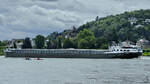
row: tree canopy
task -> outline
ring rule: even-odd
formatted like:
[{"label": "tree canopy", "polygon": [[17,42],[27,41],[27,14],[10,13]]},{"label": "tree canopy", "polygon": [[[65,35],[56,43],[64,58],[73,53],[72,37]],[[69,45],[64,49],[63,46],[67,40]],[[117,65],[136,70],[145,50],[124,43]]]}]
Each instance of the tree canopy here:
[{"label": "tree canopy", "polygon": [[0,46],[6,46],[7,44],[7,42],[1,41],[0,42]]},{"label": "tree canopy", "polygon": [[93,48],[95,48],[95,38],[94,33],[89,30],[85,29],[82,31],[81,30],[77,36],[78,42],[78,48],[88,49]]},{"label": "tree canopy", "polygon": [[73,48],[74,47],[73,42],[71,38],[66,38],[63,43],[63,48]]},{"label": "tree canopy", "polygon": [[[119,42],[129,40],[135,43],[135,41],[136,43],[139,39],[144,38],[150,41],[150,9],[147,10],[138,10],[129,12],[125,12],[121,14],[113,15],[112,15],[105,17],[100,18],[99,16],[96,16],[96,18],[92,20],[94,21],[87,22],[77,28],[73,26],[73,28],[72,29],[64,30],[63,32],[57,33],[59,32],[54,32],[49,35],[45,38],[50,39],[51,39],[48,43],[50,44],[48,45],[50,49],[51,48],[62,48],[62,44],[65,45],[65,48],[71,48],[67,45],[72,45],[73,43],[73,48],[87,48],[85,49],[91,48],[95,48],[99,49],[100,48],[104,49],[108,48],[108,43],[109,45],[112,41]],[[68,38],[70,39],[66,39],[66,37]],[[39,48],[41,48],[40,46]]]},{"label": "tree canopy", "polygon": [[93,31],[96,38],[102,37],[105,37],[109,42],[113,41],[117,42],[120,41],[124,41],[128,39],[129,40],[135,42],[141,38],[147,38],[145,39],[150,40],[150,9],[146,10],[139,10],[130,12],[126,12],[121,14],[116,15],[112,15],[102,18],[100,18],[82,25],[78,28],[78,31],[80,31],[84,29],[88,29],[92,31],[92,33]]},{"label": "tree canopy", "polygon": [[29,37],[26,37],[23,43],[22,48],[24,49],[28,49],[32,48],[32,46],[31,41]]},{"label": "tree canopy", "polygon": [[45,37],[41,35],[37,35],[35,39],[35,42],[36,48],[41,49],[45,47]]}]

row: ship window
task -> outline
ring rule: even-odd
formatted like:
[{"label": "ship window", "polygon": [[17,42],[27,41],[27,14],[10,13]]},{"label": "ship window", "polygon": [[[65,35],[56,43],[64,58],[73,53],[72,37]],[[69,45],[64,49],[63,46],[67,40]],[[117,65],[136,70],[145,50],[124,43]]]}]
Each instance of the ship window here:
[{"label": "ship window", "polygon": [[117,51],[119,51],[118,48]]},{"label": "ship window", "polygon": [[131,50],[126,50],[129,51]]},{"label": "ship window", "polygon": [[120,51],[122,51],[121,49]]}]

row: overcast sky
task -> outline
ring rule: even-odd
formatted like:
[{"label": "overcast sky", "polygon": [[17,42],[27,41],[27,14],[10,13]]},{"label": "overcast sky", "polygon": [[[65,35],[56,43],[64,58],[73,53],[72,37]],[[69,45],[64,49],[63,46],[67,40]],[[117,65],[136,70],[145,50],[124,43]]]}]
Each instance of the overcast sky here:
[{"label": "overcast sky", "polygon": [[127,11],[142,9],[149,9],[150,7],[150,0],[0,0],[0,40],[4,40],[9,39],[16,38],[33,37],[37,35],[38,34],[48,35],[52,32],[57,31],[59,32],[70,28],[74,25],[77,27],[82,24],[95,19],[96,16],[102,17],[113,14],[118,14]]}]

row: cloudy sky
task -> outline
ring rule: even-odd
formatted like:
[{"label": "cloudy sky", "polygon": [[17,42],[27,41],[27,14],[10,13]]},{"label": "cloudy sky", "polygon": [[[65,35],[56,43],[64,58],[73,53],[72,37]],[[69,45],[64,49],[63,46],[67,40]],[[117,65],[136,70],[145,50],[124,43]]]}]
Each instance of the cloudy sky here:
[{"label": "cloudy sky", "polygon": [[108,15],[121,13],[125,11],[128,11],[140,9],[149,9],[150,7],[150,0],[0,0],[0,40],[4,40],[9,39],[16,38],[33,37],[37,35],[38,34],[48,35],[52,32],[57,31],[59,32],[65,30],[63,29],[68,29],[72,27],[73,25],[77,27],[82,24],[92,20],[95,19],[96,16],[103,17]]}]

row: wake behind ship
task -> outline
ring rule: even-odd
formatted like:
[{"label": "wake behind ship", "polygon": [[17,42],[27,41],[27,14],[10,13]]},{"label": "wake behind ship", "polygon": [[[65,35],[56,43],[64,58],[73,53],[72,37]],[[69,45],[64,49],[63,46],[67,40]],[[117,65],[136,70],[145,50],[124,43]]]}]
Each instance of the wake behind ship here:
[{"label": "wake behind ship", "polygon": [[100,58],[98,59],[103,58],[136,58],[142,55],[142,49],[139,47],[135,45],[127,45],[129,46],[117,45],[116,44],[111,46],[110,46],[108,50],[104,50],[92,49],[6,49],[5,52],[5,56],[8,57],[22,57],[39,58]]}]

